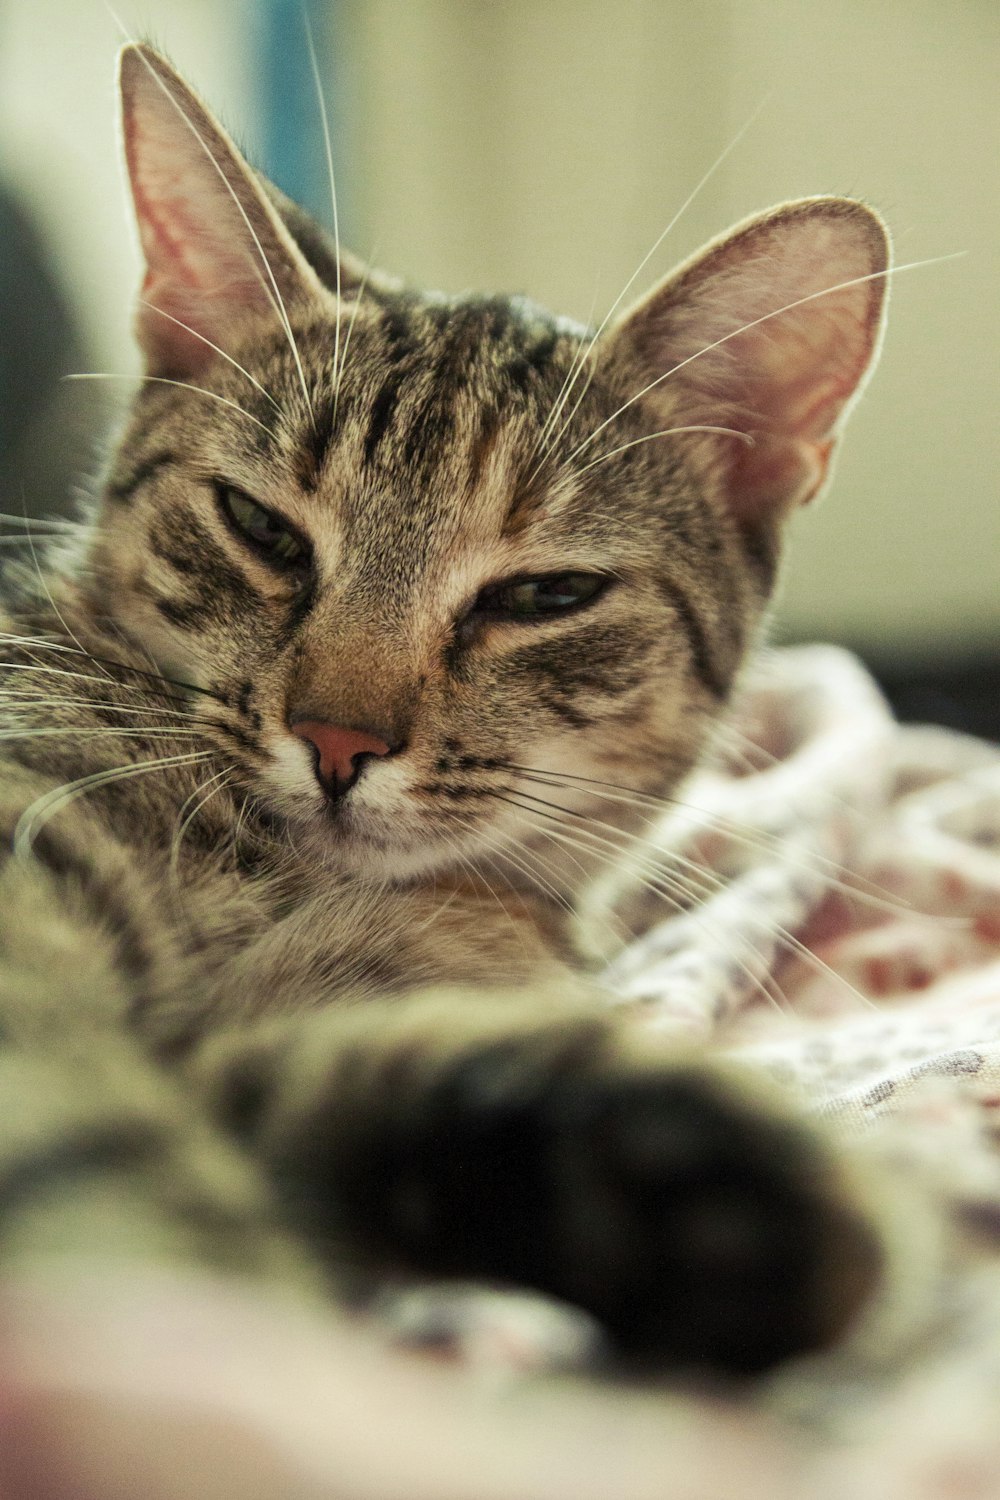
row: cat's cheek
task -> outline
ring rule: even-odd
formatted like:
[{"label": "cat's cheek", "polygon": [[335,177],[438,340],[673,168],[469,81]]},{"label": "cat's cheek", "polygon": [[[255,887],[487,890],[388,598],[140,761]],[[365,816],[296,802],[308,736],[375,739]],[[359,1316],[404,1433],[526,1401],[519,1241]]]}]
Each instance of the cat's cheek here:
[{"label": "cat's cheek", "polygon": [[272,739],[266,746],[268,761],[264,779],[267,792],[273,792],[283,805],[298,809],[313,804],[317,811],[321,810],[326,799],[318,785],[309,761],[309,755],[305,744],[289,735]]},{"label": "cat's cheek", "polygon": [[201,638],[195,638],[174,628],[141,593],[125,594],[123,601],[116,605],[115,615],[126,634],[139,643],[158,670],[167,677],[179,680],[197,689],[209,688],[212,680],[211,653],[204,649],[205,644]]}]

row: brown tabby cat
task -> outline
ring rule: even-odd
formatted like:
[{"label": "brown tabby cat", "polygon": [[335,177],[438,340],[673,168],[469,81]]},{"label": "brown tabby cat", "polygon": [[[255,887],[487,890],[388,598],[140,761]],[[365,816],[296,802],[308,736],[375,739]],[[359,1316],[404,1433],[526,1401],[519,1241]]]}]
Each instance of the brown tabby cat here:
[{"label": "brown tabby cat", "polygon": [[881,326],[888,242],[879,219],[859,203],[825,197],[780,206],[712,244],[596,337],[519,299],[418,294],[337,254],[318,228],[253,171],[181,79],[148,46],[127,46],[120,61],[126,151],[147,270],[137,317],[146,370],[93,515],[35,574],[26,569],[5,619],[0,1006],[0,1250],[7,1264],[64,1254],[177,1261],[341,1291],[387,1267],[530,1284],[593,1311],[625,1356],[746,1373],[838,1337],[881,1279],[882,1248],[825,1147],[740,1080],[669,1049],[603,1010],[580,906],[592,878],[645,833],[651,797],[671,791],[703,751],[755,635],[775,577],[784,518],[823,485],[841,421],[873,361]]}]

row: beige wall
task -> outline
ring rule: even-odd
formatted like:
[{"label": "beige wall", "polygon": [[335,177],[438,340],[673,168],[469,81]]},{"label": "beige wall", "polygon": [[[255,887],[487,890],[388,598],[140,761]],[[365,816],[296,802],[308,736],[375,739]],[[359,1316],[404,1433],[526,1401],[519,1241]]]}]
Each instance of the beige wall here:
[{"label": "beige wall", "polygon": [[[800,523],[780,620],[788,633],[842,636],[877,648],[949,652],[997,642],[1000,623],[1000,498],[997,493],[1000,246],[996,177],[1000,7],[992,0],[745,0],[699,4],[659,0],[345,0],[338,8],[344,67],[355,76],[362,110],[352,131],[356,248],[413,277],[452,288],[475,285],[521,290],[579,317],[604,312],[698,178],[763,99],[757,119],[655,257],[638,287],[736,218],[781,198],[821,191],[857,193],[882,208],[894,228],[900,261],[966,251],[966,258],[899,276],[883,365],[854,421],[831,497]],[[111,68],[116,32],[99,0],[10,0],[0,12],[0,154],[43,195],[44,213],[87,308],[99,359],[122,369],[127,318],[122,289],[135,281],[115,184]],[[239,35],[252,6],[235,0],[174,0],[129,14],[126,23],[144,21],[246,137],[253,134]]]}]

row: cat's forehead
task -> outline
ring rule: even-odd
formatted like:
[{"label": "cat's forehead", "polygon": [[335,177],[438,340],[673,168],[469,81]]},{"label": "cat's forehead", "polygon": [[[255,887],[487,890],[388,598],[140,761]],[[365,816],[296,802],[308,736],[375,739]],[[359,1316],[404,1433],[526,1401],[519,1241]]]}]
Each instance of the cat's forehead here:
[{"label": "cat's forehead", "polygon": [[340,385],[347,391],[370,382],[375,375],[393,373],[403,380],[430,382],[443,394],[458,395],[470,382],[480,394],[513,401],[535,392],[544,392],[553,379],[560,379],[576,355],[585,330],[567,319],[555,317],[525,297],[469,295],[452,297],[431,293],[403,292],[355,307],[347,303],[338,322],[335,314],[309,332],[309,346],[320,364],[335,357],[339,340],[348,344]]},{"label": "cat's forehead", "polygon": [[540,432],[579,356],[584,329],[555,317],[524,298],[400,295],[344,311],[341,319],[315,320],[295,333],[295,349],[288,340],[275,342],[265,376],[294,417],[259,429],[263,454],[292,475],[304,494],[336,501],[344,524],[363,512],[365,530],[370,531],[373,498],[396,490],[407,522],[443,523],[445,507],[457,525],[469,526],[477,509],[510,502],[512,492],[534,469]]}]

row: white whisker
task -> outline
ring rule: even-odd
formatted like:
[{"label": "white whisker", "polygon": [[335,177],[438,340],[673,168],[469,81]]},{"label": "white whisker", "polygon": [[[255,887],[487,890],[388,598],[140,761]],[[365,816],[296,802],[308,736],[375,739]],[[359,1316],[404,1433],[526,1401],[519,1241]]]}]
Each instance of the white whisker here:
[{"label": "white whisker", "polygon": [[[744,975],[753,990],[758,990],[781,1009],[788,1009],[788,1002],[771,975],[767,956],[744,934],[742,949],[758,960],[757,969],[752,968],[726,937],[711,928],[707,919],[710,909],[693,904],[703,893],[696,883],[685,879],[677,872],[668,872],[657,863],[645,858],[635,859],[634,852],[629,850],[627,837],[609,825],[602,825],[618,836],[621,843],[578,824],[569,829],[556,817],[557,828],[538,825],[538,831],[551,840],[592,856],[597,852],[616,861],[631,852],[634,856],[629,872],[640,886],[701,928],[711,942],[720,945]],[[522,808],[527,814],[540,817],[536,809]],[[772,992],[771,985],[778,990],[780,1001]]]},{"label": "white whisker", "polygon": [[[561,400],[560,411],[570,395],[580,370],[590,358],[595,347],[619,307],[646,266],[701,192],[753,125],[770,96],[764,96],[740,129],[715,159],[693,188],[626,282],[582,352],[580,359],[566,387],[560,393]],[[563,435],[568,429],[586,390],[586,388],[551,443],[547,444],[546,450],[557,446]]]},{"label": "white whisker", "polygon": [[166,97],[197,141],[232,199],[251,237],[267,277],[267,283],[262,281],[283,327],[297,370],[307,410],[314,425],[315,418],[300,354],[276,277],[256,231],[233,185],[205,139],[167,85],[140,48],[138,55],[150,76]]},{"label": "white whisker", "polygon": [[[573,911],[572,903],[564,892],[537,872],[530,863],[533,853],[518,848],[516,854],[511,841],[495,830],[489,831],[477,828],[475,833],[485,841],[489,832],[489,849],[502,861],[506,860],[511,866],[528,880],[529,884],[569,913]],[[497,865],[487,852],[491,865],[503,879],[503,866]]]},{"label": "white whisker", "polygon": [[158,770],[210,760],[213,752],[203,750],[147,761],[89,774],[42,795],[27,807],[21,815],[15,828],[12,844],[15,857],[25,857],[30,854],[33,842],[44,823],[78,797],[101,786]]},{"label": "white whisker", "polygon": [[192,383],[164,377],[148,375],[135,376],[114,372],[77,372],[61,377],[67,381],[102,380],[121,380],[137,384],[155,383],[184,389],[207,397],[237,412],[264,431],[274,440],[274,431],[236,402],[217,393]]},{"label": "white whisker", "polygon": [[[65,633],[78,649],[85,654],[84,648],[64,617],[55,601],[47,580],[41,567],[33,537],[28,531],[28,542],[36,575],[52,610]],[[22,493],[22,506],[25,499]]]},{"label": "white whisker", "polygon": [[0,524],[16,525],[27,529],[58,533],[77,533],[85,528],[85,523],[68,519],[32,517],[26,514],[19,515],[4,513],[0,513]]},{"label": "white whisker", "polygon": [[595,438],[624,412],[661,384],[695,361],[739,336],[784,314],[828,296],[881,279],[887,279],[903,272],[943,263],[964,257],[965,251],[892,266],[837,283],[792,301],[744,324],[699,349],[651,381],[622,404],[570,453],[564,462],[568,465],[593,442]]},{"label": "white whisker", "polygon": [[326,101],[319,70],[312,28],[308,14],[304,10],[304,17],[310,61],[320,113],[332,204],[336,269],[336,318],[334,336],[333,368],[335,373],[334,388],[333,419],[335,424],[340,383],[338,378],[342,312],[341,291],[341,254],[338,205],[332,147]]},{"label": "white whisker", "polygon": [[241,374],[267,399],[277,412],[281,414],[282,408],[273,396],[248,370],[226,351],[185,322],[143,298],[138,298],[139,304],[145,307],[174,324],[212,350]]},{"label": "white whisker", "polygon": [[[726,890],[730,884],[725,877],[672,849],[663,854],[630,844],[630,836],[604,821],[549,803],[550,808],[589,825],[596,824],[621,842],[616,843],[594,832],[592,825],[585,828],[574,823],[572,831],[597,839],[641,869],[657,884],[664,881],[670,889],[686,889],[687,894],[697,899],[709,898]],[[864,1007],[871,1008],[872,1001],[782,924],[768,920],[770,934],[780,946],[794,953],[808,966],[846,991]],[[813,876],[827,889],[844,885],[813,869]],[[784,856],[786,850],[782,840],[775,840],[775,851]],[[752,951],[763,962],[766,956],[747,940]],[[892,908],[892,902],[876,902],[873,898],[870,903]],[[802,866],[802,860],[790,859],[791,866]],[[682,879],[678,867],[688,873]],[[669,875],[661,860],[670,866]],[[851,896],[860,894],[850,889]],[[514,796],[528,794],[514,792]]]},{"label": "white whisker", "polygon": [[103,712],[135,717],[153,714],[161,717],[190,721],[192,715],[178,710],[146,705],[139,707],[130,707],[100,700],[89,700],[72,697],[48,698],[12,695],[11,691],[0,687],[0,704],[7,711],[14,711],[47,708],[99,709]]},{"label": "white whisker", "polygon": [[[531,450],[532,454],[540,451],[543,456],[548,447],[547,440],[569,397],[580,367],[587,357],[589,346],[581,339],[553,405],[539,433]],[[596,305],[597,294],[596,287],[587,321],[587,327],[592,326],[594,309]],[[537,466],[531,477],[537,472]]]},{"label": "white whisker", "polygon": [[787,836],[769,833],[760,828],[752,832],[745,825],[674,795],[654,795],[591,778],[575,776],[571,773],[539,771],[511,764],[510,769],[515,770],[525,779],[555,788],[580,792],[647,811],[651,817],[668,813],[689,815],[695,823],[700,819],[735,843],[756,851],[778,854],[785,863],[813,874],[821,871],[828,888],[837,890],[865,905],[894,914],[903,913],[933,925],[966,926],[969,919],[919,912],[913,906],[862,875],[815,851],[793,856]]},{"label": "white whisker", "polygon": [[632,440],[622,444],[592,460],[582,467],[581,474],[605,462],[623,452],[652,440],[678,434],[697,432],[711,432],[734,436],[748,446],[754,447],[754,438],[747,433],[731,428],[709,424],[691,424],[661,430]]},{"label": "white whisker", "polygon": [[[180,851],[189,826],[210,799],[225,787],[233,773],[230,767],[225,767],[198,785],[185,800],[178,812],[177,825],[170,847],[169,860],[169,870],[171,881],[177,891],[180,887],[180,876],[179,871]],[[199,803],[194,800],[207,788],[211,788]]]},{"label": "white whisker", "polygon": [[366,265],[354,304],[343,344],[339,368],[335,367],[334,373],[335,393],[335,399],[334,404],[335,410],[346,365],[348,352],[356,321],[369,281],[376,251],[373,246],[372,256]]},{"label": "white whisker", "polygon": [[0,549],[22,547],[26,545],[31,546],[36,540],[50,542],[53,536],[49,535],[44,537],[34,538],[28,533],[18,536],[0,536]]},{"label": "white whisker", "polygon": [[0,741],[18,741],[53,737],[65,739],[70,736],[75,740],[109,738],[153,738],[204,737],[202,729],[175,727],[118,728],[113,726],[87,726],[48,725],[42,727],[0,728]]}]

